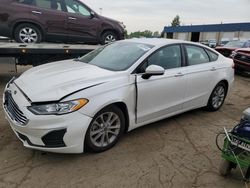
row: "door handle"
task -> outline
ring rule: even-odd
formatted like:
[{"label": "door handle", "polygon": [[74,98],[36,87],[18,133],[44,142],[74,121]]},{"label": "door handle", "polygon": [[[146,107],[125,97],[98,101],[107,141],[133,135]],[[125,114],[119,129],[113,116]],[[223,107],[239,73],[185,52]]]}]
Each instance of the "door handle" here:
[{"label": "door handle", "polygon": [[32,11],[33,14],[37,14],[41,15],[43,13],[39,11]]},{"label": "door handle", "polygon": [[213,67],[209,70],[212,71],[216,71],[216,69],[217,68]]},{"label": "door handle", "polygon": [[68,17],[69,20],[78,20],[74,17]]},{"label": "door handle", "polygon": [[180,72],[176,74],[175,77],[181,77],[185,75],[183,74]]}]

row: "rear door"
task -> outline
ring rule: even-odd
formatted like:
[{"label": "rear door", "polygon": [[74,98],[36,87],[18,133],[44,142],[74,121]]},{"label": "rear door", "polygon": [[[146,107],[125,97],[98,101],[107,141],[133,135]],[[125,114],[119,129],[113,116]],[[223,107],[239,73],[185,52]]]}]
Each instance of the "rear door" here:
[{"label": "rear door", "polygon": [[212,61],[211,58],[206,50],[202,47],[194,45],[191,45],[185,44],[185,51],[186,55],[187,65],[183,71],[187,78],[187,90],[185,96],[185,102],[183,105],[183,110],[187,110],[199,107],[206,105],[208,99],[210,95],[212,87],[214,87],[215,86],[218,72],[218,62],[216,61]]},{"label": "rear door", "polygon": [[45,31],[50,37],[55,36],[61,36],[64,40],[67,33],[67,28],[66,13],[62,10],[66,10],[65,9],[61,1],[62,0],[34,0],[34,4],[31,8],[31,19],[35,20],[43,25]]},{"label": "rear door", "polygon": [[66,7],[67,11],[67,21],[68,25],[67,30],[71,40],[85,39],[86,41],[90,41],[97,40],[98,36],[98,29],[100,25],[100,19],[96,17],[91,15],[91,10],[86,6],[82,3],[76,0],[64,0],[65,2]]}]

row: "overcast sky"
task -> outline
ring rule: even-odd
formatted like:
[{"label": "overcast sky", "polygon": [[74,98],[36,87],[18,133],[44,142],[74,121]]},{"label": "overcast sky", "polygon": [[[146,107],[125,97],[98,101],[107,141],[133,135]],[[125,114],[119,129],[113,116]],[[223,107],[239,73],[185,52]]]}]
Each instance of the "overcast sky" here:
[{"label": "overcast sky", "polygon": [[170,25],[174,17],[178,14],[181,20],[181,23],[186,25],[195,24],[204,24],[221,23],[250,22],[250,0],[81,0],[84,2],[94,10],[98,13],[100,13],[100,8],[102,8],[102,15],[108,17],[124,22],[127,27],[128,32],[140,30],[162,31],[164,26]]}]

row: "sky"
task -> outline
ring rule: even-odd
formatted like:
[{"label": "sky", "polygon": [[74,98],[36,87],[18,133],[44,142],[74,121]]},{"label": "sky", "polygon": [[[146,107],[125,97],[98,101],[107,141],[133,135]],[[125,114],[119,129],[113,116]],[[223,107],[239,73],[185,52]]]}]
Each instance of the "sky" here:
[{"label": "sky", "polygon": [[181,25],[200,24],[232,23],[245,22],[250,22],[250,0],[80,0],[82,1],[96,12],[101,15],[115,19],[124,23],[129,33],[131,32],[148,30],[161,32],[165,26],[169,26],[174,17],[178,14],[180,17]]}]

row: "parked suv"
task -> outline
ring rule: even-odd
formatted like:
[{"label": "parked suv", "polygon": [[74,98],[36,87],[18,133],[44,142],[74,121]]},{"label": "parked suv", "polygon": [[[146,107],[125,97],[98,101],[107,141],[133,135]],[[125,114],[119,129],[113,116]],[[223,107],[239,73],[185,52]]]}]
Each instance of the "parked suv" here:
[{"label": "parked suv", "polygon": [[12,38],[21,43],[40,43],[41,41],[62,42],[73,42],[96,43],[104,44],[118,40],[124,39],[124,33],[125,27],[122,23],[99,15],[79,0],[1,0],[0,9],[0,36],[4,36]]}]

